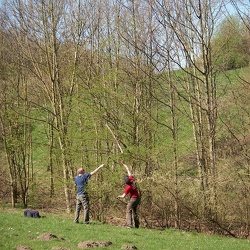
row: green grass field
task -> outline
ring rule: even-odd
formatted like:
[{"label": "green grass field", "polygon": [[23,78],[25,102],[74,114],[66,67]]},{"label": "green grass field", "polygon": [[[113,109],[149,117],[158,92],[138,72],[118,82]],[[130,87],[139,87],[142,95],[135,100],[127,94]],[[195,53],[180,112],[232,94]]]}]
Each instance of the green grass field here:
[{"label": "green grass field", "polygon": [[[81,223],[77,224],[73,223],[73,216],[52,214],[40,212],[43,218],[37,219],[23,217],[23,209],[6,209],[0,211],[0,250],[8,250],[17,249],[17,246],[27,246],[34,250],[40,250],[59,249],[61,250],[68,249],[72,250],[79,249],[78,244],[86,241],[93,241],[97,242],[104,241],[111,241],[112,245],[105,247],[96,247],[93,249],[122,249],[125,245],[130,246],[134,246],[138,249],[143,250],[157,250],[202,249],[207,250],[211,249],[217,250],[221,249],[230,250],[245,250],[250,249],[250,241],[248,240],[222,237],[168,229],[164,230],[152,230],[143,228],[135,229],[131,229],[104,224],[97,222],[91,222],[88,226]],[[49,233],[58,237],[51,240],[44,240],[39,237],[45,233]]]}]

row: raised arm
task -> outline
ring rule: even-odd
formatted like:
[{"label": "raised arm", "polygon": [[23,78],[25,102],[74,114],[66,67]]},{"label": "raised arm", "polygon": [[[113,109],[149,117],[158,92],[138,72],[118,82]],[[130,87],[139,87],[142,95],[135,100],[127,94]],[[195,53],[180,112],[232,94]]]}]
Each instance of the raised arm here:
[{"label": "raised arm", "polygon": [[91,176],[98,172],[104,165],[105,164],[101,164],[101,165],[90,173]]},{"label": "raised arm", "polygon": [[131,176],[132,175],[128,167],[124,162],[125,161],[121,161],[122,164],[125,168],[127,170],[128,176]]}]

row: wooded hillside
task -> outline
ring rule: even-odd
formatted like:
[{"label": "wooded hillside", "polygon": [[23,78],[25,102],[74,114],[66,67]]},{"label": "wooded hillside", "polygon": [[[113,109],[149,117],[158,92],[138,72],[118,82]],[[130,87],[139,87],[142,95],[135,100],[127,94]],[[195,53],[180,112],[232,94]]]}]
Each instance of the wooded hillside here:
[{"label": "wooded hillside", "polygon": [[1,2],[0,65],[0,115],[1,127],[0,196],[2,201],[18,206],[65,210],[69,212],[74,209],[75,199],[74,177],[77,168],[83,167],[89,172],[102,163],[107,166],[92,179],[89,188],[92,218],[110,222],[115,218],[124,218],[124,204],[115,199],[124,189],[123,179],[124,171],[119,162],[123,159],[130,166],[142,193],[140,212],[141,224],[146,227],[173,227],[182,229],[213,232],[242,237],[249,235],[250,225],[250,167],[249,163],[250,81],[249,65],[250,59],[250,42],[249,1],[229,1],[231,5],[225,5],[225,1],[152,1],[148,0],[118,1],[103,0],[53,1],[27,1],[8,0]]}]

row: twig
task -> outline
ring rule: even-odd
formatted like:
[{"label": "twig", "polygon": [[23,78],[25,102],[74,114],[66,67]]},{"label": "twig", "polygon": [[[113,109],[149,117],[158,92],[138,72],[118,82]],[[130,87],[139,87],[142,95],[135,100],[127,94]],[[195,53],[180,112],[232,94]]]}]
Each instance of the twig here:
[{"label": "twig", "polygon": [[108,128],[116,142],[117,145],[121,153],[123,153],[123,151],[120,145],[118,140],[115,135],[111,129],[108,125],[107,123],[106,126]]}]

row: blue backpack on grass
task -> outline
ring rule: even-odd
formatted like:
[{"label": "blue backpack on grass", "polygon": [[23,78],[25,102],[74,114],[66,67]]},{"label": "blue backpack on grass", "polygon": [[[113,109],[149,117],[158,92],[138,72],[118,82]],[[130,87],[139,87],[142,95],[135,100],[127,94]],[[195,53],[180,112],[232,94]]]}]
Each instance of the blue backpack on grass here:
[{"label": "blue backpack on grass", "polygon": [[40,216],[38,211],[30,210],[29,211],[28,209],[24,211],[24,216],[26,217],[39,218],[42,216]]}]

